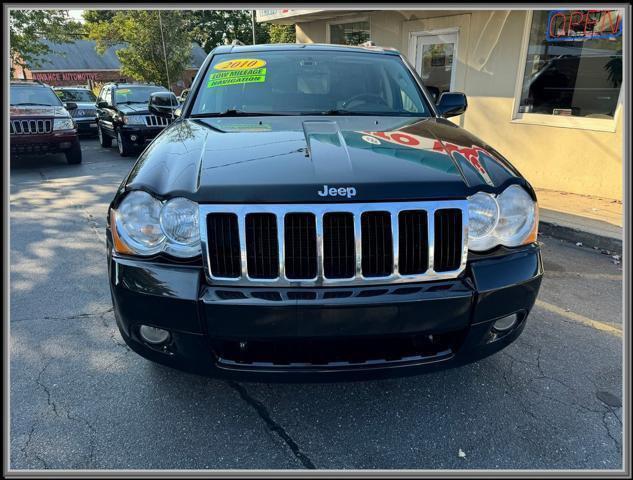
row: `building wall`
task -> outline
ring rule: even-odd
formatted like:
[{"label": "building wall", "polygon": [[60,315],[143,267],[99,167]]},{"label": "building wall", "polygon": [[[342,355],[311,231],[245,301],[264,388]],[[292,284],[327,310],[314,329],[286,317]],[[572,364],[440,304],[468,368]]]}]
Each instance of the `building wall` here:
[{"label": "building wall", "polygon": [[[25,69],[27,79],[39,80],[52,86],[67,86],[86,85],[93,89],[93,91],[98,92],[102,84],[109,82],[136,82],[132,78],[122,75],[119,70],[85,71],[32,71]],[[171,90],[179,96],[183,89],[189,88],[198,69],[187,69],[179,78],[173,81]],[[16,68],[15,78],[22,78],[23,73],[20,69],[18,76],[18,69]]]},{"label": "building wall", "polygon": [[[535,187],[558,190],[621,200],[623,189],[623,113],[621,104],[616,113],[615,131],[602,131],[525,123],[513,118],[516,85],[525,26],[526,11],[440,11],[426,12],[416,11],[382,12],[368,14],[372,40],[378,45],[394,47],[400,50],[405,56],[409,56],[409,32],[434,30],[456,26],[460,28],[455,89],[467,93],[469,106],[464,115],[452,120],[491,144],[517,167]],[[325,42],[327,20],[297,24],[297,41],[302,43]]]}]

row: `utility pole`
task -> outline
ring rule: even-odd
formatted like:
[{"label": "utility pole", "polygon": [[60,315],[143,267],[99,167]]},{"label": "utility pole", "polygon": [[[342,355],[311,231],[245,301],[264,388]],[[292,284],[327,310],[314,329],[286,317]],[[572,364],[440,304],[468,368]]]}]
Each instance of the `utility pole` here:
[{"label": "utility pole", "polygon": [[161,34],[162,44],[166,71],[167,83],[167,87],[171,92],[171,85],[169,75],[168,63],[167,59],[165,43],[163,28],[161,15],[161,11],[159,9],[158,11],[158,15]]},{"label": "utility pole", "polygon": [[257,44],[256,43],[256,39],[255,20],[255,10],[252,10],[252,29],[253,45]]}]

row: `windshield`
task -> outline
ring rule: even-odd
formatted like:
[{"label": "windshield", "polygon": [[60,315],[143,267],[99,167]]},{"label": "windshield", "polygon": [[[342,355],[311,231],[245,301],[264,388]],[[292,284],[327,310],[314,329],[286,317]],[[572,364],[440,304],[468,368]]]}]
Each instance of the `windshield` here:
[{"label": "windshield", "polygon": [[94,94],[89,90],[79,89],[73,90],[69,90],[56,90],[55,92],[60,99],[64,102],[95,102],[96,98]]},{"label": "windshield", "polygon": [[204,77],[204,83],[200,86],[191,112],[192,116],[211,116],[215,114],[331,114],[413,116],[431,116],[430,110],[411,74],[398,56],[373,54],[358,52],[288,50],[284,51],[255,52],[246,54],[224,54],[215,56]]},{"label": "windshield", "polygon": [[133,103],[139,103],[148,104],[151,93],[168,90],[160,86],[143,86],[141,87],[126,87],[116,88],[114,91],[114,101],[116,104]]},{"label": "windshield", "polygon": [[21,85],[19,86],[11,86],[10,91],[10,104],[13,106],[18,106],[22,105],[26,106],[30,105],[47,106],[63,106],[59,99],[49,87],[33,86],[27,86]]}]

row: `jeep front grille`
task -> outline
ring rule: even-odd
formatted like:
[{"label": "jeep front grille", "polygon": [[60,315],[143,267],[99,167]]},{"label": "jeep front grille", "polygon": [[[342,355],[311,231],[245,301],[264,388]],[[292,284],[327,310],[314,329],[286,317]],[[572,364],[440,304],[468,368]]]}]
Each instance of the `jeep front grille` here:
[{"label": "jeep front grille", "polygon": [[30,119],[26,120],[10,120],[10,135],[16,135],[44,134],[52,132],[53,120],[51,119]]},{"label": "jeep front grille", "polygon": [[172,121],[171,119],[165,117],[161,117],[154,115],[147,115],[146,114],[145,119],[146,126],[155,127],[159,126],[164,127],[168,126]]},{"label": "jeep front grille", "polygon": [[200,205],[202,249],[208,281],[215,285],[284,286],[360,285],[417,282],[454,278],[464,270],[467,257],[467,200],[450,201],[383,203],[251,205]]}]

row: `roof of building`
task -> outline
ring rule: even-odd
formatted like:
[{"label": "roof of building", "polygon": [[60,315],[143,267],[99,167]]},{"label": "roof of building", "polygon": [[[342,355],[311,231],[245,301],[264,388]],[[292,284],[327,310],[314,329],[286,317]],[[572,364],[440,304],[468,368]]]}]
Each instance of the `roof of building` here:
[{"label": "roof of building", "polygon": [[[33,71],[57,71],[61,70],[72,71],[103,70],[120,70],[121,64],[115,52],[126,45],[122,44],[110,47],[101,56],[96,50],[96,42],[91,40],[78,40],[72,43],[54,43],[47,40],[41,41],[52,50],[46,55],[41,57],[42,61],[40,65],[30,69]],[[190,68],[199,68],[204,61],[207,55],[201,47],[197,43],[192,43],[192,60]]]}]

